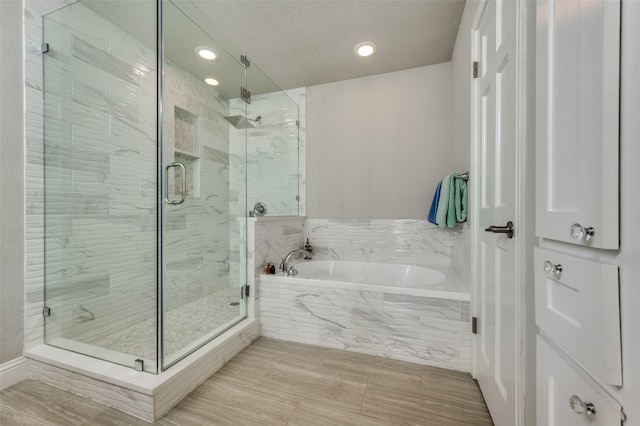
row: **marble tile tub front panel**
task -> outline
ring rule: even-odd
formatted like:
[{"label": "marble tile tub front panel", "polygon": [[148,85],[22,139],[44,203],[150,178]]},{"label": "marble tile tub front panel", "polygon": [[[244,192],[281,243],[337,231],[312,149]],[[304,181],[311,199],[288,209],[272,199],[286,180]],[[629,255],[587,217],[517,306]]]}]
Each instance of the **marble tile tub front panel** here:
[{"label": "marble tile tub front panel", "polygon": [[464,301],[388,293],[382,290],[373,291],[345,288],[332,288],[312,283],[296,284],[282,283],[261,285],[260,300],[261,335],[269,337],[374,355],[421,364],[469,372],[469,351],[471,338],[468,314],[469,302]]}]

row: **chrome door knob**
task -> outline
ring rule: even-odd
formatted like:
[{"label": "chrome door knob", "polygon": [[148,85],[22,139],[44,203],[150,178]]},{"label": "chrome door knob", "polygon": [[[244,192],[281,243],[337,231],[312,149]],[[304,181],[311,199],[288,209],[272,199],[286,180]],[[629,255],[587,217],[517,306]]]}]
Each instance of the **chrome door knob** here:
[{"label": "chrome door knob", "polygon": [[583,239],[587,240],[595,235],[595,229],[592,227],[584,227],[578,223],[574,223],[570,228],[569,232],[571,236],[574,240],[579,240]]},{"label": "chrome door knob", "polygon": [[594,404],[588,402],[584,402],[576,395],[572,395],[569,400],[569,404],[572,409],[576,414],[580,415],[585,414],[588,416],[592,416],[596,415],[596,408]]},{"label": "chrome door knob", "polygon": [[486,232],[498,233],[502,233],[507,234],[508,239],[509,238],[513,238],[514,234],[513,222],[512,221],[508,221],[506,225],[507,226],[496,226],[492,225],[485,229]]}]

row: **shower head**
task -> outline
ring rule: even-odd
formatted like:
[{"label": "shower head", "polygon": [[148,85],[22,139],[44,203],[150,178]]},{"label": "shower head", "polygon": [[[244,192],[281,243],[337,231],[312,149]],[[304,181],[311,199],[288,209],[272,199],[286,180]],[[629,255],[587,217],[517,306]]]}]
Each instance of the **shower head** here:
[{"label": "shower head", "polygon": [[244,116],[240,115],[236,115],[232,116],[225,116],[224,119],[226,120],[237,129],[239,129],[254,128],[254,127]]},{"label": "shower head", "polygon": [[225,116],[224,119],[226,120],[237,129],[256,128],[251,122],[257,123],[261,123],[262,116],[258,115],[255,119],[247,118],[241,115],[236,115],[232,116]]}]

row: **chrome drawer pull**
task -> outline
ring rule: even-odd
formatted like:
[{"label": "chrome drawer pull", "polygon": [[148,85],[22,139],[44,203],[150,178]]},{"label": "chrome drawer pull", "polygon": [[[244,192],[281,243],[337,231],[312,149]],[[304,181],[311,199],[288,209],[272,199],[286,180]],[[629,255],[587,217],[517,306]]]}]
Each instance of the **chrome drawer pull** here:
[{"label": "chrome drawer pull", "polygon": [[578,223],[574,223],[570,228],[569,232],[571,236],[574,240],[579,240],[583,239],[587,241],[595,235],[595,228],[591,227],[584,227]]},{"label": "chrome drawer pull", "polygon": [[569,400],[569,404],[572,409],[576,414],[581,415],[586,413],[587,416],[596,416],[596,408],[594,404],[588,402],[584,402],[576,395],[572,395]]},{"label": "chrome drawer pull", "polygon": [[562,272],[563,268],[561,264],[553,264],[551,261],[547,260],[544,263],[544,270],[547,275],[549,275],[553,274],[557,276]]}]

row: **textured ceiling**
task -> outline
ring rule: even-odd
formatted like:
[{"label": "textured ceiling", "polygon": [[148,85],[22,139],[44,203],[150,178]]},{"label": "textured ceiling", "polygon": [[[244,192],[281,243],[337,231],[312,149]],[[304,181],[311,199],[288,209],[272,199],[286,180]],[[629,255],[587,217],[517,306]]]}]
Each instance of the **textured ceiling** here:
[{"label": "textured ceiling", "polygon": [[[450,61],[465,0],[424,0],[420,1],[398,0],[377,1],[365,0],[320,1],[316,0],[242,0],[238,1],[197,0],[193,2],[213,25],[212,32],[232,43],[231,54],[244,53],[283,89],[309,86]],[[374,41],[378,47],[377,55],[371,58],[357,58],[352,51],[357,43],[366,40]]]},{"label": "textured ceiling", "polygon": [[[239,61],[241,53],[247,55],[252,62],[247,84],[253,94],[277,91],[274,81],[281,89],[304,87],[450,61],[465,0],[194,0],[173,0],[164,3],[164,56],[200,80],[212,75],[222,83],[216,89],[224,98],[236,98],[244,81],[244,73]],[[155,6],[153,0],[83,0],[82,3],[148,46],[155,46],[156,31]],[[357,58],[353,52],[355,44],[366,40],[374,41],[378,47],[378,53],[372,58]],[[221,56],[216,62],[203,61],[195,55],[194,48],[201,45],[213,47]],[[258,66],[264,73],[257,72]]]}]

